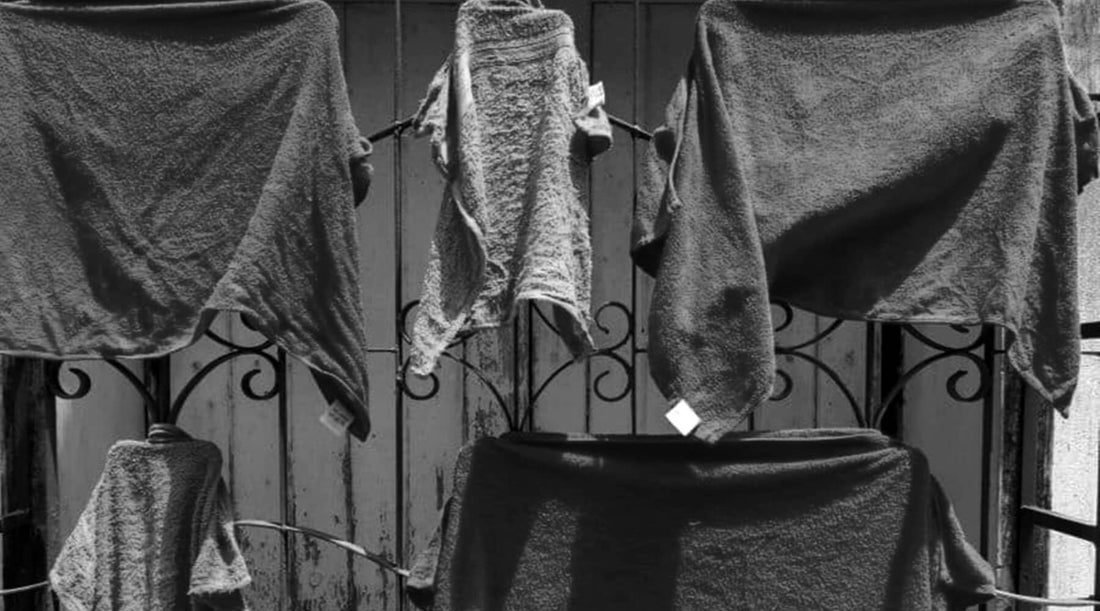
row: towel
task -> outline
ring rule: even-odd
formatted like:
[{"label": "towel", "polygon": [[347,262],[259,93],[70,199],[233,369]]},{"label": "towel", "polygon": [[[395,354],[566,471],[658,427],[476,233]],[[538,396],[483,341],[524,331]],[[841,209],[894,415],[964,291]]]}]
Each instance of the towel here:
[{"label": "towel", "polygon": [[838,429],[751,433],[708,445],[677,437],[652,437],[515,434],[479,440],[461,450],[455,469],[454,493],[433,543],[416,557],[407,586],[414,604],[433,611],[564,609],[572,611],[686,611],[786,609],[811,610],[956,610],[991,599],[993,592],[993,570],[968,543],[922,453],[871,430]]},{"label": "towel", "polygon": [[336,16],[322,0],[236,0],[225,2],[146,4],[0,4],[0,185],[0,352],[50,358],[155,357],[183,348],[198,339],[219,310],[244,313],[256,328],[313,369],[326,382],[322,390],[356,415],[350,431],[362,440],[368,433],[365,329],[360,298],[354,193],[365,191],[366,153],[352,118],[340,60]]},{"label": "towel", "polygon": [[232,513],[225,484],[221,478],[222,458],[216,444],[187,438],[156,443],[145,441],[119,441],[109,450],[103,472],[83,513],[59,554],[50,573],[50,582],[65,611],[179,611],[231,611],[247,609],[240,592],[252,582],[233,532]]},{"label": "towel", "polygon": [[435,77],[415,119],[417,132],[431,136],[434,159],[447,180],[412,336],[411,363],[414,374],[429,375],[446,347],[459,336],[508,322],[521,301],[541,301],[552,307],[555,325],[569,350],[578,356],[594,350],[590,332],[591,245],[588,230],[588,166],[592,157],[611,146],[610,126],[598,98],[588,96],[588,72],[574,45],[573,23],[566,13],[517,0],[468,0],[459,7],[453,52]]},{"label": "towel", "polygon": [[666,125],[648,149],[631,250],[637,264],[656,279],[649,320],[651,373],[669,399],[685,399],[703,419],[695,434],[710,441],[728,431],[768,396],[774,381],[773,328],[769,300],[781,300],[819,314],[848,319],[917,323],[999,324],[1009,331],[1008,362],[1034,390],[1064,413],[1076,386],[1079,353],[1076,277],[1076,194],[1096,173],[1097,122],[1086,96],[1066,69],[1057,8],[1049,0],[900,2],[811,0],[709,0],[699,10],[693,56],[667,110]]}]

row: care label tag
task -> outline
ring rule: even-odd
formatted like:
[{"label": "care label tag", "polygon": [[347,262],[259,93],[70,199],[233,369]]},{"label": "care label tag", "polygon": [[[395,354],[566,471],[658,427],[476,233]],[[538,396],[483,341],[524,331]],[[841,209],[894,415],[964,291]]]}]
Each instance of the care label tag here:
[{"label": "care label tag", "polygon": [[702,420],[700,418],[687,402],[681,399],[677,401],[669,411],[665,415],[666,419],[684,436],[690,435]]},{"label": "care label tag", "polygon": [[605,93],[602,81],[591,85],[588,89],[588,108],[591,109],[601,106],[605,103]]},{"label": "care label tag", "polygon": [[343,436],[354,420],[354,415],[338,400],[332,402],[320,418],[320,422],[336,436]]}]

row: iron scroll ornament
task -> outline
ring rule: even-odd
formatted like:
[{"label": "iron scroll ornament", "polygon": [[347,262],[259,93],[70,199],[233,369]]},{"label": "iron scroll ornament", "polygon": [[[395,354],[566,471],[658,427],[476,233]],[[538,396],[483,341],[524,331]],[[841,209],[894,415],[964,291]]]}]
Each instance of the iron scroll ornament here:
[{"label": "iron scroll ornament", "polygon": [[[886,323],[862,322],[834,319],[810,337],[787,343],[776,343],[775,356],[805,362],[825,376],[840,392],[849,408],[857,426],[880,428],[889,411],[901,408],[905,386],[937,364],[958,361],[961,367],[949,375],[946,384],[946,393],[959,403],[977,403],[987,397],[992,387],[992,365],[974,351],[993,345],[995,329],[991,326],[983,326],[972,340],[956,346],[934,340],[912,324],[890,324],[934,352],[897,372],[897,380],[879,396],[868,396],[861,402],[849,384],[835,368],[815,354],[812,349],[847,324],[884,325]],[[612,335],[613,328],[604,319],[609,312],[618,312],[625,322],[618,337],[584,358],[561,362],[542,380],[533,384],[522,417],[517,420],[505,396],[484,371],[466,359],[456,355],[454,350],[463,344],[465,337],[455,340],[442,355],[442,359],[453,362],[475,376],[489,392],[510,430],[524,430],[532,425],[532,416],[539,400],[562,373],[588,359],[603,358],[620,371],[626,381],[618,392],[609,392],[603,386],[613,372],[607,369],[595,377],[592,388],[594,395],[610,404],[627,398],[635,389],[635,368],[622,351],[629,345],[634,355],[645,353],[647,349],[635,346],[636,332],[634,318],[629,308],[622,303],[611,301],[597,309],[594,323],[603,334]],[[416,391],[410,375],[407,357],[398,370],[398,386],[407,398],[418,401],[431,399],[440,391],[440,382],[434,371],[426,376],[427,390]],[[776,368],[776,381],[770,401],[777,402],[788,398],[793,393],[794,377],[781,362]],[[778,312],[773,330],[776,334],[789,328],[800,313],[787,303],[772,301]],[[408,321],[419,302],[412,301],[403,308],[399,320],[403,341],[409,342]],[[534,317],[558,336],[558,331],[538,306],[531,305]],[[974,328],[951,324],[950,329],[963,335],[971,334]],[[974,389],[968,392],[962,390],[963,383],[976,378]],[[989,354],[996,356],[1004,351],[992,350]],[[870,359],[871,349],[866,350]]]},{"label": "iron scroll ornament", "polygon": [[[946,392],[955,402],[971,403],[983,400],[992,389],[992,364],[974,351],[993,345],[994,327],[984,326],[972,339],[956,346],[935,340],[910,323],[897,325],[905,335],[932,349],[932,353],[899,372],[896,382],[882,393],[882,398],[866,397],[862,403],[839,372],[815,354],[812,348],[835,333],[843,324],[861,324],[836,319],[808,338],[774,346],[776,355],[807,363],[832,383],[844,398],[858,426],[880,428],[888,412],[902,405],[904,388],[914,379],[938,363],[957,362],[962,366],[947,377]],[[456,352],[469,336],[456,339],[440,357],[470,372],[488,391],[510,430],[524,430],[532,426],[534,411],[555,381],[566,371],[592,359],[603,359],[609,367],[596,375],[592,382],[592,393],[603,402],[614,403],[627,399],[636,388],[634,357],[647,351],[636,345],[636,323],[629,306],[613,300],[597,308],[593,325],[610,341],[589,355],[557,364],[542,380],[530,382],[522,415],[516,411],[486,372]],[[274,344],[270,339],[248,344],[236,343],[209,329],[204,335],[227,350],[192,374],[169,405],[158,401],[147,384],[120,359],[105,359],[141,396],[150,422],[176,422],[187,401],[200,384],[224,364],[242,357],[254,356],[273,373],[273,383],[261,389],[256,382],[264,370],[254,366],[241,377],[240,388],[248,398],[259,401],[274,399],[286,390],[286,372],[279,355],[271,353]],[[92,387],[92,377],[74,361],[46,361],[47,385],[55,397],[72,400],[86,397]],[[409,399],[422,402],[437,396],[441,383],[433,371],[419,384],[412,381],[408,356],[398,366],[397,381],[401,393]],[[782,401],[793,393],[794,378],[782,363],[778,363],[772,401]],[[798,314],[788,303],[772,302],[777,309],[775,333],[788,329]],[[402,342],[409,343],[408,322],[419,302],[407,302],[399,316]],[[530,305],[531,320],[560,335],[545,313],[536,305]],[[961,335],[970,335],[972,328],[953,324],[950,328]],[[614,375],[622,375],[621,387],[607,388]],[[67,375],[75,379],[75,387],[62,379]],[[249,329],[255,328],[241,315],[241,322]],[[970,382],[974,390],[963,390],[963,382]],[[1003,349],[988,354],[1003,354]]]},{"label": "iron scroll ornament", "polygon": [[[272,369],[273,381],[268,389],[257,389],[256,380],[264,372],[258,367],[252,368],[241,377],[240,389],[248,398],[260,401],[273,399],[284,391],[286,383],[286,370],[280,364],[281,358],[270,351],[274,344],[270,339],[247,345],[236,343],[207,328],[203,335],[228,350],[204,365],[188,379],[175,398],[168,402],[157,399],[146,382],[129,368],[122,359],[102,359],[123,377],[141,396],[149,423],[176,423],[181,412],[200,383],[221,366],[240,357],[255,356]],[[80,361],[46,360],[46,382],[51,393],[58,398],[72,400],[85,398],[93,387],[91,377],[86,371],[75,364]],[[76,388],[68,390],[62,379],[66,373],[76,378]],[[251,330],[256,329],[244,314],[240,314],[242,325]],[[141,360],[147,362],[151,359],[125,359],[130,362]]]}]

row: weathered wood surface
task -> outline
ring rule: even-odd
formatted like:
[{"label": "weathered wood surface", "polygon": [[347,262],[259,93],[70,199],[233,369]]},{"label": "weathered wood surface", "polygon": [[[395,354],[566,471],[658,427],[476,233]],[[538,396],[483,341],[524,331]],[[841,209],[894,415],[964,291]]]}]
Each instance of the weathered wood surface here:
[{"label": "weathered wood surface", "polygon": [[[54,445],[55,421],[54,400],[45,387],[45,375],[42,360],[0,356],[0,470],[4,475],[0,483],[2,488],[0,516],[19,513],[22,518],[8,520],[5,531],[0,537],[0,554],[5,558],[0,588],[14,588],[40,582],[45,579],[50,559],[57,549],[58,533],[58,496]],[[48,611],[54,609],[49,592],[40,589],[11,596],[1,604],[8,611]]]}]

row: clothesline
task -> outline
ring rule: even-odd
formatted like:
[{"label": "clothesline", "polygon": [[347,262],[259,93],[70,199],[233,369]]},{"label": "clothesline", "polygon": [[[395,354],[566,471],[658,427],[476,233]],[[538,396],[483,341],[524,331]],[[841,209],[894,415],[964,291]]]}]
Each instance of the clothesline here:
[{"label": "clothesline", "polygon": [[[415,123],[415,114],[367,136],[367,140],[374,143],[391,136],[398,136]],[[634,123],[627,121],[609,113],[607,118],[611,124],[625,130],[634,137],[646,140],[652,140],[653,136],[652,132]],[[1088,93],[1089,99],[1095,102],[1100,102],[1100,93]],[[1100,117],[1100,111],[1096,114]]]},{"label": "clothesline", "polygon": [[[365,138],[372,144],[389,137],[399,137],[403,132],[411,127],[415,121],[415,116],[411,116],[396,122],[369,135]],[[634,123],[629,122],[614,115],[608,113],[608,119],[611,124],[624,130],[631,134],[632,137],[648,140],[652,139],[652,133]]]},{"label": "clothesline", "polygon": [[[293,526],[262,520],[253,520],[248,519],[235,521],[234,525],[263,528],[305,535],[322,540],[373,562],[382,568],[404,578],[408,578],[410,574],[409,570],[398,566],[388,559],[378,554],[370,552],[358,545],[315,529]],[[1100,601],[1089,599],[1061,599],[1037,597],[1017,594],[994,588],[994,595],[999,598],[1047,606],[1065,607],[1082,606],[1100,607]],[[38,583],[7,589],[0,589],[0,597],[44,589],[51,585],[47,580]]]},{"label": "clothesline", "polygon": [[256,527],[300,534],[319,539],[327,542],[373,562],[383,569],[404,577],[408,577],[410,573],[407,569],[401,568],[385,557],[369,551],[362,547],[346,540],[339,539],[332,535],[311,528],[294,526],[262,520],[247,519],[234,521],[234,525]]}]

